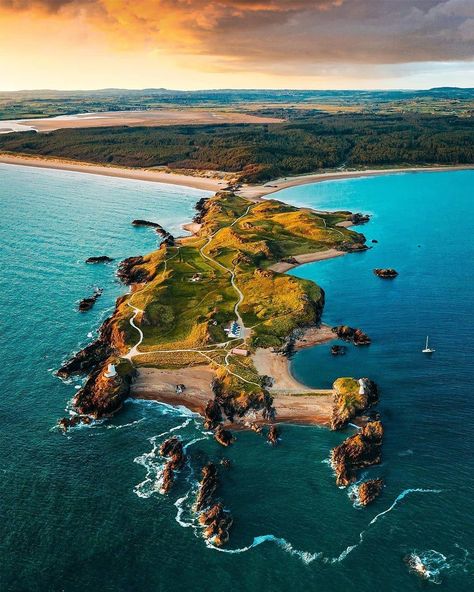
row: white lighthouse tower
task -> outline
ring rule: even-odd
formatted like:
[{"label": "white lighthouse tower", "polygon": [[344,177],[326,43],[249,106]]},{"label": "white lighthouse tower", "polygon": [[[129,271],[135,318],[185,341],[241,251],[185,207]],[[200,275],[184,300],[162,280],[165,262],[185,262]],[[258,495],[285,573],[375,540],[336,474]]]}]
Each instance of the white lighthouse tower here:
[{"label": "white lighthouse tower", "polygon": [[117,374],[114,364],[109,364],[105,373],[104,374],[105,377],[108,378],[112,378],[116,376]]}]

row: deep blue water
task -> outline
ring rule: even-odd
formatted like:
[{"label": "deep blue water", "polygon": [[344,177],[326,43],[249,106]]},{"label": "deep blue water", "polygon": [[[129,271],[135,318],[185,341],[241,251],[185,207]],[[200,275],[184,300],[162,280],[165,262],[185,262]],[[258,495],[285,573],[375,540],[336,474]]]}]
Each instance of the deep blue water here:
[{"label": "deep blue water", "polygon": [[[137,217],[154,219],[174,233],[191,215],[200,191],[81,174],[0,165],[2,344],[0,415],[0,591],[98,591],[265,590],[372,591],[377,588],[395,592],[427,589],[433,585],[408,572],[402,557],[414,551],[440,571],[431,578],[441,583],[438,589],[463,592],[473,588],[472,453],[472,297],[473,222],[470,214],[474,172],[400,175],[325,183],[285,190],[273,197],[327,209],[350,209],[374,213],[371,222],[359,230],[380,241],[368,252],[303,266],[294,273],[316,280],[326,291],[325,322],[360,325],[374,340],[367,349],[351,348],[346,357],[332,358],[326,345],[299,353],[293,362],[294,375],[312,385],[327,386],[339,375],[370,376],[380,384],[386,437],[383,465],[366,473],[385,477],[387,485],[378,502],[363,511],[354,508],[346,490],[337,489],[327,460],[330,449],[347,435],[311,427],[285,426],[281,445],[273,450],[256,434],[239,433],[236,445],[224,452],[234,463],[224,477],[220,495],[236,520],[227,553],[207,548],[189,512],[197,472],[206,460],[223,457],[224,451],[204,433],[198,417],[153,403],[127,403],[124,412],[106,424],[74,430],[66,437],[52,429],[73,395],[75,384],[64,384],[51,375],[65,357],[86,343],[124,289],[114,279],[115,264],[89,267],[82,262],[87,256],[104,253],[117,259],[149,251],[157,244],[153,230],[132,228],[130,221]],[[187,445],[191,461],[168,498],[156,492],[160,463],[154,450],[172,429]],[[82,315],[75,310],[76,302],[98,284],[105,292],[93,310]],[[401,274],[394,282],[380,280],[371,273],[375,266],[394,266]],[[429,359],[420,353],[428,333],[437,352]]]}]

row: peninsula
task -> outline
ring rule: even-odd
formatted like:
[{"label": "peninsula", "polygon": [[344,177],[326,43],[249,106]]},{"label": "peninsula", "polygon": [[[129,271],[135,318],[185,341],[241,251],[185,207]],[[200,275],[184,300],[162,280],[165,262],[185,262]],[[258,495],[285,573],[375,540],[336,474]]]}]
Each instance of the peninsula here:
[{"label": "peninsula", "polygon": [[[314,400],[314,418],[305,416],[305,420],[329,423],[331,406],[325,401],[332,393],[310,389],[296,383],[279,385],[279,371],[272,377],[258,370],[275,366],[272,357],[288,363],[278,352],[288,352],[294,345],[305,346],[333,337],[325,328],[318,328],[324,301],[324,292],[315,283],[274,271],[283,264],[291,267],[299,262],[324,258],[327,252],[338,254],[366,249],[364,236],[345,227],[352,216],[351,212],[317,213],[309,209],[301,209],[273,200],[253,203],[229,191],[221,191],[211,198],[200,200],[193,226],[195,235],[177,239],[168,234],[158,250],[143,256],[132,257],[120,263],[118,275],[131,289],[130,293],[118,299],[115,312],[102,326],[99,340],[78,354],[58,372],[62,376],[81,371],[91,372],[88,381],[74,398],[78,413],[100,417],[116,412],[129,394],[129,386],[136,371],[147,370],[139,379],[134,394],[179,403],[205,415],[208,400],[217,396],[222,402],[222,409],[229,422],[241,421],[251,411],[278,415],[278,404],[289,408],[287,396],[304,395]],[[104,370],[113,363],[118,373],[112,382],[104,377]],[[179,395],[174,388],[179,384],[186,385]],[[305,330],[311,339],[304,339]],[[277,411],[272,410],[274,398]],[[173,386],[168,388],[173,375]]]},{"label": "peninsula", "polygon": [[[251,201],[227,189],[197,203],[191,236],[176,238],[158,224],[140,220],[132,222],[158,229],[163,239],[159,249],[148,254],[130,257],[120,263],[116,274],[131,291],[117,299],[114,314],[103,323],[97,340],[78,353],[59,369],[58,376],[65,378],[77,373],[88,374],[86,382],[73,399],[75,415],[59,421],[62,429],[110,416],[118,411],[127,397],[145,398],[186,407],[201,414],[219,445],[228,446],[235,440],[229,430],[249,428],[261,433],[263,424],[268,426],[267,440],[274,445],[279,439],[275,422],[301,422],[325,425],[338,431],[378,401],[378,387],[368,378],[339,378],[332,389],[313,389],[299,383],[290,375],[287,355],[296,349],[313,345],[338,337],[357,345],[370,343],[370,338],[359,329],[321,326],[324,291],[313,282],[285,274],[288,269],[303,262],[367,250],[365,236],[347,227],[369,218],[348,211],[324,212],[292,206],[276,200]],[[359,417],[364,430],[357,438],[349,438],[332,453],[337,483],[345,486],[353,482],[359,469],[379,462],[382,428],[371,428],[376,415]],[[227,542],[228,518],[216,507],[217,526],[207,529],[216,544]],[[164,455],[169,458],[162,488],[167,493],[181,462],[165,450]],[[378,438],[367,437],[374,429]],[[180,446],[173,440],[170,450]]]}]

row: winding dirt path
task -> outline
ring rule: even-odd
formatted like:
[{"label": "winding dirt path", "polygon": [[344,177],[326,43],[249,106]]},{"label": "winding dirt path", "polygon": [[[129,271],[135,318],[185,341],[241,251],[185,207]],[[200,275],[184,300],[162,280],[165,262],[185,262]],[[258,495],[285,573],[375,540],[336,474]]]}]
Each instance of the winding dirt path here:
[{"label": "winding dirt path", "polygon": [[[247,379],[229,369],[229,362],[230,352],[227,353],[224,364],[219,364],[207,354],[225,349],[233,341],[240,341],[240,338],[231,339],[223,343],[211,344],[215,349],[205,349],[190,348],[163,350],[153,350],[142,352],[138,350],[144,338],[143,332],[135,322],[136,316],[144,311],[128,302],[127,305],[135,311],[129,322],[132,327],[138,331],[139,335],[139,339],[136,343],[123,358],[133,362],[132,358],[143,355],[158,353],[190,352],[200,354],[211,363],[216,364],[221,367],[225,367],[227,372],[246,383],[260,387],[260,384]],[[215,264],[231,275],[231,284],[239,297],[234,307],[234,312],[242,331],[242,335],[245,340],[250,330],[246,328],[239,312],[239,307],[244,298],[244,295],[235,282],[235,271],[226,267],[204,252],[217,234],[225,228],[229,228],[233,226],[249,213],[252,204],[250,204],[244,213],[233,221],[228,227],[220,228],[209,237],[206,242],[199,250],[201,257]],[[164,268],[162,273],[166,273],[168,261],[176,257],[179,251],[179,246],[177,252],[171,257],[165,260]],[[134,295],[140,292],[135,292],[130,299],[132,300]]]}]

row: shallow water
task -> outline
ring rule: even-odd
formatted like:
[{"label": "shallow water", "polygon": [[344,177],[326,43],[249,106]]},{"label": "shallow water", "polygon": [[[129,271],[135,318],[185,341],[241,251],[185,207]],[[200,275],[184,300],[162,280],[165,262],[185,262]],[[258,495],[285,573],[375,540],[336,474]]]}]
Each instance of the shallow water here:
[{"label": "shallow water", "polygon": [[[302,267],[294,273],[317,280],[327,292],[326,322],[360,325],[375,341],[368,349],[350,349],[347,357],[331,358],[326,345],[299,353],[292,365],[297,377],[311,384],[326,386],[338,375],[369,375],[383,388],[381,408],[387,433],[383,465],[366,473],[384,476],[388,484],[381,498],[365,511],[354,508],[346,490],[336,488],[327,460],[330,449],[347,435],[310,427],[285,426],[280,447],[272,449],[255,433],[239,433],[237,444],[225,452],[203,431],[201,421],[187,412],[148,402],[130,402],[113,421],[61,435],[52,429],[74,393],[74,384],[63,384],[50,373],[72,352],[87,342],[124,288],[114,280],[115,265],[84,266],[86,256],[104,254],[118,259],[150,251],[158,241],[151,229],[131,227],[132,218],[152,218],[174,233],[192,216],[194,203],[204,192],[148,183],[73,173],[0,165],[3,341],[0,453],[0,589],[9,591],[82,590],[100,591],[243,590],[368,590],[411,591],[425,587],[417,574],[411,573],[402,558],[412,552],[432,568],[431,580],[445,590],[472,590],[472,454],[471,399],[472,370],[471,305],[472,220],[469,216],[473,172],[403,175],[325,183],[285,190],[273,197],[330,209],[344,208],[375,213],[371,223],[359,230],[380,241],[371,251]],[[230,547],[222,552],[205,546],[190,511],[197,474],[207,459],[231,458],[232,468],[224,472],[220,495],[235,518]],[[169,497],[158,494],[161,464],[155,450],[169,432],[179,435],[188,447],[190,460]],[[75,304],[98,284],[105,290],[92,312],[78,314]],[[401,275],[391,283],[372,276],[374,266],[395,266]],[[420,353],[427,332],[437,353],[429,360]]]}]

